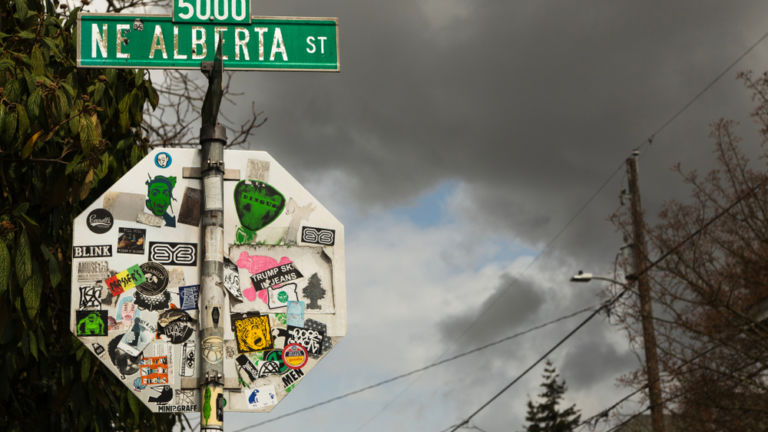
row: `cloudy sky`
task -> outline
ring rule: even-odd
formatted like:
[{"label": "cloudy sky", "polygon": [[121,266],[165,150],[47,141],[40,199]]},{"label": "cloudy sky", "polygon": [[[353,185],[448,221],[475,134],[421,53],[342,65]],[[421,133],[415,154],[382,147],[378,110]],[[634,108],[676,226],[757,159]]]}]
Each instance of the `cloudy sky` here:
[{"label": "cloudy sky", "polygon": [[[745,70],[766,71],[768,42],[759,44],[710,87],[711,82],[767,32],[768,5],[763,1],[683,0],[679,1],[539,0],[519,1],[463,0],[266,0],[253,3],[253,15],[339,17],[341,73],[237,72],[232,88],[246,93],[221,109],[238,123],[253,101],[270,119],[253,137],[248,148],[269,151],[345,224],[349,321],[348,335],[271,414],[227,414],[226,430],[238,430],[399,374],[598,303],[599,283],[571,285],[568,277],[580,269],[608,276],[622,240],[607,219],[618,206],[618,195],[625,182],[623,160],[642,144],[639,166],[643,204],[650,221],[665,200],[684,197],[687,190],[669,167],[680,161],[685,169],[708,169],[713,160],[707,125],[720,117],[741,120],[746,152],[756,154],[760,149],[748,114],[753,102],[735,73]],[[438,431],[460,422],[519,374],[582,319],[584,314],[424,373],[251,430]],[[601,315],[550,357],[570,386],[566,397],[588,417],[632,391],[617,384],[616,378],[640,365],[620,330]],[[542,367],[538,367],[477,416],[470,423],[490,432],[523,429],[526,400],[537,395]],[[621,407],[626,414],[639,408],[631,403]]]}]

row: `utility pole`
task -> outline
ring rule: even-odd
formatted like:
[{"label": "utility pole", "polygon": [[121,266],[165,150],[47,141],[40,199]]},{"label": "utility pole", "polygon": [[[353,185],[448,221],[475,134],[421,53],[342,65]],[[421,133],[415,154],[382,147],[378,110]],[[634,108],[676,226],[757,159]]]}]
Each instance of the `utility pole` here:
[{"label": "utility pole", "polygon": [[638,151],[634,151],[632,156],[626,160],[630,201],[630,209],[633,232],[633,267],[636,278],[640,303],[640,311],[646,362],[646,374],[648,382],[652,427],[653,432],[665,432],[662,398],[655,334],[653,322],[652,303],[648,274],[642,270],[647,266],[647,251],[644,233],[644,224],[638,183],[637,160]]},{"label": "utility pole", "polygon": [[208,79],[209,84],[202,108],[202,125],[200,134],[201,154],[201,172],[203,197],[202,208],[202,242],[203,246],[200,295],[200,318],[199,322],[202,364],[200,372],[201,410],[201,431],[223,431],[224,409],[226,402],[224,398],[223,339],[224,294],[222,286],[224,264],[223,259],[223,182],[224,172],[223,151],[227,141],[226,130],[217,120],[222,94],[222,46],[220,41],[214,62],[203,62],[201,69]]}]

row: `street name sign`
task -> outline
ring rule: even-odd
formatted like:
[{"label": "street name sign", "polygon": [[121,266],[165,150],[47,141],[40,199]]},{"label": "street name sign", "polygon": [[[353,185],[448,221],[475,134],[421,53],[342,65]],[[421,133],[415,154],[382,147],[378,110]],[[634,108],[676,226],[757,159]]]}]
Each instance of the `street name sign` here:
[{"label": "street name sign", "polygon": [[[272,410],[344,336],[347,328],[343,225],[267,152],[226,150],[223,157],[228,172],[221,193],[203,196],[199,169],[202,155],[198,149],[155,149],[74,219],[70,329],[152,412],[202,412],[203,423],[225,411],[266,412]],[[201,265],[220,259],[224,266],[221,287],[226,296],[219,319],[224,329],[223,338],[203,338],[198,326],[205,303],[201,295]],[[212,397],[200,388],[204,364],[224,361],[223,398]],[[223,228],[201,230],[201,201],[207,206],[222,209],[224,217]],[[204,238],[212,238],[214,247],[202,248]]]},{"label": "street name sign", "polygon": [[[201,12],[191,7],[190,1],[178,0],[173,16],[82,13],[78,15],[77,63],[79,67],[112,68],[199,69],[202,61],[213,61],[218,41],[222,41],[223,66],[226,70],[340,71],[338,28],[338,20],[334,18],[288,17],[249,17],[237,22],[241,8],[233,7],[241,2],[234,0],[227,8],[219,7],[220,11],[226,9],[229,14],[221,13],[224,21],[216,20],[216,9]],[[182,21],[181,16],[190,18]]]}]

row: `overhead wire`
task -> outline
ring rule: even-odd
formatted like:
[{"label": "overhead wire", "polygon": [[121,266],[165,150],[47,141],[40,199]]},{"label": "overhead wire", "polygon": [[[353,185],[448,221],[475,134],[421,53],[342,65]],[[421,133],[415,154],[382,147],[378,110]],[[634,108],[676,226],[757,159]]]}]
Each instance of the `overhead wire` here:
[{"label": "overhead wire", "polygon": [[392,377],[364,387],[343,394],[290,412],[273,418],[238,429],[233,432],[241,432],[283,419],[357,394],[361,393],[430,369],[492,347],[557,323],[574,317],[592,310],[597,307],[592,306],[578,310],[524,330],[455,355],[450,357]]},{"label": "overhead wire", "polygon": [[[594,311],[583,321],[561,339],[542,356],[482,405],[462,421],[452,428],[451,432],[455,431],[466,424],[521,379],[529,372],[582,328],[601,311],[604,309],[608,310],[626,294],[632,286],[631,283],[623,284],[623,289],[611,299],[603,303],[599,308]],[[627,281],[633,281],[653,268],[689,241],[698,235],[730,211],[745,199],[751,196],[760,188],[765,186],[768,178],[755,186],[750,188],[730,204],[702,225],[665,252],[660,256],[635,274],[627,275]]]}]

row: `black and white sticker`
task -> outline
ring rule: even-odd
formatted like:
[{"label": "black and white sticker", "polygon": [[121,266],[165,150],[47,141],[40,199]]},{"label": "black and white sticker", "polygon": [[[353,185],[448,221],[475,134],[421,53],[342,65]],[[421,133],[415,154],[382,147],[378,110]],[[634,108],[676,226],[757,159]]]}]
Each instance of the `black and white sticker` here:
[{"label": "black and white sticker", "polygon": [[104,257],[112,257],[112,245],[95,245],[93,246],[73,246],[73,258],[81,258]]},{"label": "black and white sticker", "polygon": [[98,208],[91,211],[88,216],[86,222],[88,228],[93,232],[97,234],[102,234],[108,232],[112,227],[114,223],[114,219],[112,215],[108,210],[102,208]]},{"label": "black and white sticker", "polygon": [[197,265],[197,243],[154,242],[149,242],[149,260],[166,265],[193,266]]},{"label": "black and white sticker", "polygon": [[335,230],[326,228],[321,228],[305,226],[302,229],[302,242],[308,243],[332,246],[335,242]]}]

